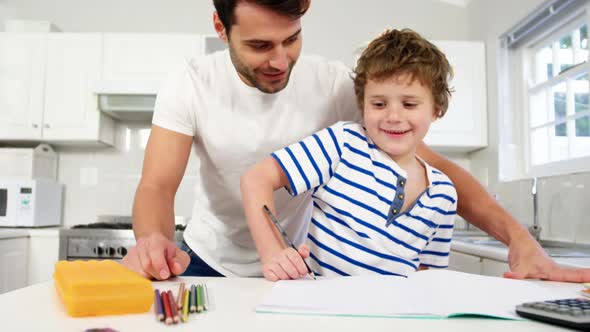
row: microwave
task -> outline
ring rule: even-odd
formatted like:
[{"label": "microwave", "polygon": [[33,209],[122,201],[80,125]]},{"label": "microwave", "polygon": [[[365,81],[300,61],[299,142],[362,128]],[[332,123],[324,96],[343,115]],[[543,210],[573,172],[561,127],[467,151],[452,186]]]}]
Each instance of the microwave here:
[{"label": "microwave", "polygon": [[40,227],[60,225],[61,221],[62,189],[62,185],[54,180],[48,179],[4,178],[0,178],[0,227]]}]

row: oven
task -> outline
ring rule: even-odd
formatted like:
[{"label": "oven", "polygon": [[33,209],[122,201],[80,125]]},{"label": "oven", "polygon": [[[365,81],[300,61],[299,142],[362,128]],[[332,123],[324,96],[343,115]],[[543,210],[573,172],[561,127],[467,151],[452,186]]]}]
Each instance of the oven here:
[{"label": "oven", "polygon": [[[60,231],[59,260],[78,260],[101,259],[107,259],[120,261],[136,243],[130,220],[127,222],[99,222],[88,224],[77,225],[70,228],[62,228]],[[184,225],[176,225],[174,239],[176,244],[180,247],[183,237]]]}]

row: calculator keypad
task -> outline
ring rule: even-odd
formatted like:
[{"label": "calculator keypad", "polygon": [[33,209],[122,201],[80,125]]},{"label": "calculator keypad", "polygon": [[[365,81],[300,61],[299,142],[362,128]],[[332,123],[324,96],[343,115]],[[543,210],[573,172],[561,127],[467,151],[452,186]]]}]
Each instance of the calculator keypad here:
[{"label": "calculator keypad", "polygon": [[585,331],[590,331],[590,300],[582,298],[573,298],[571,299],[565,299],[536,302],[532,302],[524,303],[516,307],[516,311],[521,316],[560,325],[572,327]]}]

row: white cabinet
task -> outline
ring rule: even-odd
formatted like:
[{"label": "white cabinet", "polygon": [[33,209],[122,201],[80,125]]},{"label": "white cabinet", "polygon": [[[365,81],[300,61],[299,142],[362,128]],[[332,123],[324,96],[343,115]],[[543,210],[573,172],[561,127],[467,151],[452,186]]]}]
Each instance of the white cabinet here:
[{"label": "white cabinet", "polygon": [[444,116],[433,123],[425,139],[425,143],[435,150],[444,151],[453,151],[466,152],[482,148],[487,146],[487,103],[485,55],[485,47],[483,42],[459,41],[433,41],[445,54],[454,71],[454,77],[449,86],[454,89],[447,112]]},{"label": "white cabinet", "polygon": [[27,271],[28,251],[28,237],[19,237],[17,238],[8,238],[0,239],[0,294],[13,290],[24,287],[28,285]]},{"label": "white cabinet", "polygon": [[499,261],[487,258],[482,259],[482,274],[488,276],[502,277],[504,273],[510,271],[509,266],[507,262]]},{"label": "white cabinet", "polygon": [[28,284],[30,285],[51,280],[53,275],[54,269],[59,257],[59,231],[56,229],[37,229],[30,231],[29,243],[28,276]]},{"label": "white cabinet", "polygon": [[0,141],[43,141],[52,143],[95,142],[114,144],[114,121],[98,111],[96,98],[91,87],[100,79],[102,59],[102,34],[47,33],[43,34],[23,33],[0,33]]},{"label": "white cabinet", "polygon": [[478,256],[471,255],[455,251],[451,251],[449,258],[449,269],[451,270],[468,273],[477,274],[482,274],[482,258]]},{"label": "white cabinet", "polygon": [[122,34],[106,33],[104,37],[104,58],[102,72],[102,79],[106,81],[153,81],[158,83],[176,68],[183,65],[186,59],[203,53],[204,45],[202,36],[196,35],[172,34]]},{"label": "white cabinet", "polygon": [[92,34],[54,33],[48,35],[47,66],[45,85],[43,139],[52,142],[64,142],[68,141],[89,142],[99,141],[108,144],[114,144],[114,122],[98,110],[97,99],[93,92],[93,87],[100,78],[102,58],[102,34]]},{"label": "white cabinet", "polygon": [[19,33],[0,33],[0,140],[7,139],[25,140],[30,139],[40,139],[42,134],[44,83],[46,44],[46,34],[29,33],[25,34]]}]

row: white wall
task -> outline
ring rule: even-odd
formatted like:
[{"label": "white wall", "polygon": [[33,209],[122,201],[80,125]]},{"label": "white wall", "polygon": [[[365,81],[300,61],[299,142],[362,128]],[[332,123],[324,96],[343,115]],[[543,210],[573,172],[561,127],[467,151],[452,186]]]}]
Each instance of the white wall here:
[{"label": "white wall", "polygon": [[[489,143],[489,148],[471,154],[471,167],[474,173],[483,183],[488,185],[491,191],[497,193],[500,201],[520,222],[527,224],[532,222],[533,216],[531,189],[531,180],[507,182],[498,182],[498,146],[499,140],[498,129],[498,86],[497,67],[499,44],[498,36],[505,32],[529,13],[546,1],[543,0],[528,0],[514,1],[504,0],[486,1],[472,1],[468,7],[469,38],[486,41],[487,52],[486,56],[487,68]],[[587,218],[590,213],[590,205],[586,203],[590,194],[590,172],[570,175],[541,178],[538,185],[539,215],[543,230],[540,237],[550,239],[590,243],[590,224]]]}]

